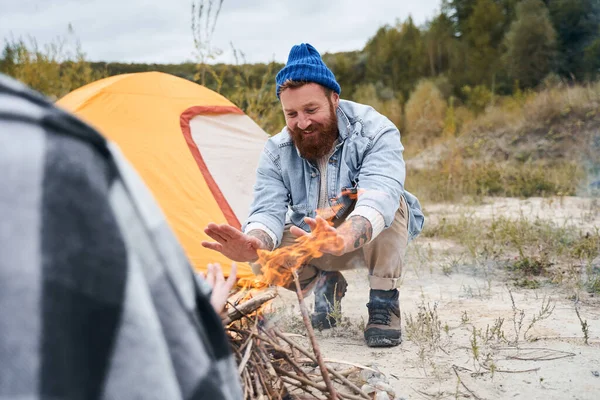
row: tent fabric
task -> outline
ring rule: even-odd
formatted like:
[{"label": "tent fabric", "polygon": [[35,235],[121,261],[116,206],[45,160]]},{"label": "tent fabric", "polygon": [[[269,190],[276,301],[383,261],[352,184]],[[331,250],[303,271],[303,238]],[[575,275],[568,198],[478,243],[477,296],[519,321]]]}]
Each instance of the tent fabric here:
[{"label": "tent fabric", "polygon": [[[100,131],[107,138],[118,145],[125,156],[134,166],[156,199],[195,269],[205,272],[208,263],[219,262],[227,275],[232,262],[219,253],[203,248],[200,243],[204,240],[211,240],[202,230],[210,222],[231,224],[238,227],[248,214],[259,156],[267,139],[267,134],[237,107],[223,96],[200,85],[165,73],[146,72],[114,76],[91,83],[70,93],[58,101],[57,105],[71,112]],[[241,264],[238,268],[238,277],[243,278],[252,277],[249,265]]]},{"label": "tent fabric", "polygon": [[[193,141],[198,147],[203,149],[203,158],[213,178],[231,207],[238,223],[246,219],[248,211],[248,206],[252,201],[253,193],[254,173],[263,148],[265,132],[253,122],[251,118],[246,115],[234,114],[222,114],[220,115],[197,115],[190,122]],[[221,151],[222,141],[229,144],[226,152]],[[201,134],[205,131],[210,131],[211,135]],[[251,181],[250,185],[244,181]]]},{"label": "tent fabric", "polygon": [[[204,107],[192,107],[184,112],[181,117],[181,128],[187,144],[201,173],[212,194],[215,199],[228,223],[239,228],[240,223],[209,170],[206,164],[198,146],[195,142],[191,132],[190,121],[193,117],[201,113]],[[237,114],[236,108],[222,107],[209,107],[210,114],[216,114],[220,112],[233,112]],[[200,135],[206,135],[206,130],[201,129]],[[224,141],[217,139],[221,142]],[[220,148],[218,150],[224,150]]]}]

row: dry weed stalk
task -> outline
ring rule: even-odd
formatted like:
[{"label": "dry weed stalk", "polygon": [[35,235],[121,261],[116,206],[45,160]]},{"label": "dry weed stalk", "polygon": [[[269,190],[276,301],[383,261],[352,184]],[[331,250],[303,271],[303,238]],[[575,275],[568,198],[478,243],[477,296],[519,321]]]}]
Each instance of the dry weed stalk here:
[{"label": "dry weed stalk", "polygon": [[576,303],[575,308],[576,314],[580,322],[581,327],[584,337],[584,343],[589,346],[589,326],[587,320],[583,320],[579,312],[579,305],[577,304]]}]

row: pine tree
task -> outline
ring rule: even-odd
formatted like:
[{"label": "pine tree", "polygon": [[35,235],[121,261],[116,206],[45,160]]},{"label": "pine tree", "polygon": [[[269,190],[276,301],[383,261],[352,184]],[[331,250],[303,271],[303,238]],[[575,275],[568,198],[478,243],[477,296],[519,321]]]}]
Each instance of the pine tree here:
[{"label": "pine tree", "polygon": [[396,90],[401,92],[404,98],[408,98],[410,92],[415,86],[420,78],[426,75],[427,65],[427,60],[423,35],[419,28],[415,26],[411,17],[409,17],[406,22],[399,26],[400,38],[396,43],[394,47],[392,70],[395,80],[393,87]]},{"label": "pine tree", "polygon": [[541,0],[525,0],[517,6],[517,18],[512,24],[510,29],[505,38],[506,53],[504,55],[504,62],[512,79],[519,81],[523,87],[532,87],[536,85],[553,69],[554,63],[556,43],[556,34],[550,19],[548,10]]},{"label": "pine tree", "polygon": [[494,86],[496,74],[500,66],[498,62],[500,51],[500,46],[503,36],[503,29],[505,18],[501,9],[496,3],[491,0],[478,0],[467,22],[467,30],[464,37],[467,45],[467,63],[468,83],[473,85],[478,84],[482,84],[490,87]]},{"label": "pine tree", "polygon": [[553,0],[548,2],[548,7],[550,11],[550,16],[558,37],[559,59],[559,71],[562,75],[579,79],[583,79],[590,68],[586,63],[585,53],[587,48],[597,39],[600,33],[600,2],[597,0]]},{"label": "pine tree", "polygon": [[585,52],[584,60],[587,73],[587,78],[593,80],[600,78],[600,30],[599,33],[598,38],[588,46],[586,47]]},{"label": "pine tree", "polygon": [[368,83],[376,83],[400,93],[406,98],[420,77],[424,76],[426,72],[427,60],[423,36],[419,28],[414,24],[410,16],[405,23],[399,23],[394,27],[387,26],[379,29],[376,35],[370,40],[365,48],[365,52],[367,56],[366,67],[366,77]]},{"label": "pine tree", "polygon": [[424,35],[428,59],[429,75],[434,76],[448,72],[451,68],[451,64],[453,60],[452,56],[455,51],[456,43],[455,33],[453,24],[450,18],[445,13],[441,13],[427,24],[427,30]]},{"label": "pine tree", "polygon": [[442,0],[442,10],[447,13],[455,26],[456,35],[460,37],[464,36],[468,31],[468,21],[475,7],[477,0]]}]

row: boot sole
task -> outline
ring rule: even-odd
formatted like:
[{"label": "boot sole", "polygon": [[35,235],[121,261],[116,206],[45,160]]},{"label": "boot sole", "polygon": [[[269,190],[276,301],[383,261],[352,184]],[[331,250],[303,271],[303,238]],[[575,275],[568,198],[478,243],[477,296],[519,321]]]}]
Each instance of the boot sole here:
[{"label": "boot sole", "polygon": [[401,344],[402,340],[402,336],[400,330],[390,329],[384,329],[373,327],[367,329],[364,333],[364,337],[369,347],[392,347]]},{"label": "boot sole", "polygon": [[370,347],[392,347],[397,346],[402,343],[402,338],[391,338],[384,336],[372,336],[366,339],[367,345]]}]

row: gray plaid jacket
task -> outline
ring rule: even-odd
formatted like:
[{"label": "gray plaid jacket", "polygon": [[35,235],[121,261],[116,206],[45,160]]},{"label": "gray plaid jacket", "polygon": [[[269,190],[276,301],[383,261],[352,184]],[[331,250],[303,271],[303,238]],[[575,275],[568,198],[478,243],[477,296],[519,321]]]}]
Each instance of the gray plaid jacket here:
[{"label": "gray plaid jacket", "polygon": [[230,347],[219,318],[210,305],[206,285],[196,280],[184,253],[147,188],[116,148],[90,127],[15,81],[0,75],[0,399],[237,399],[243,397]]}]

